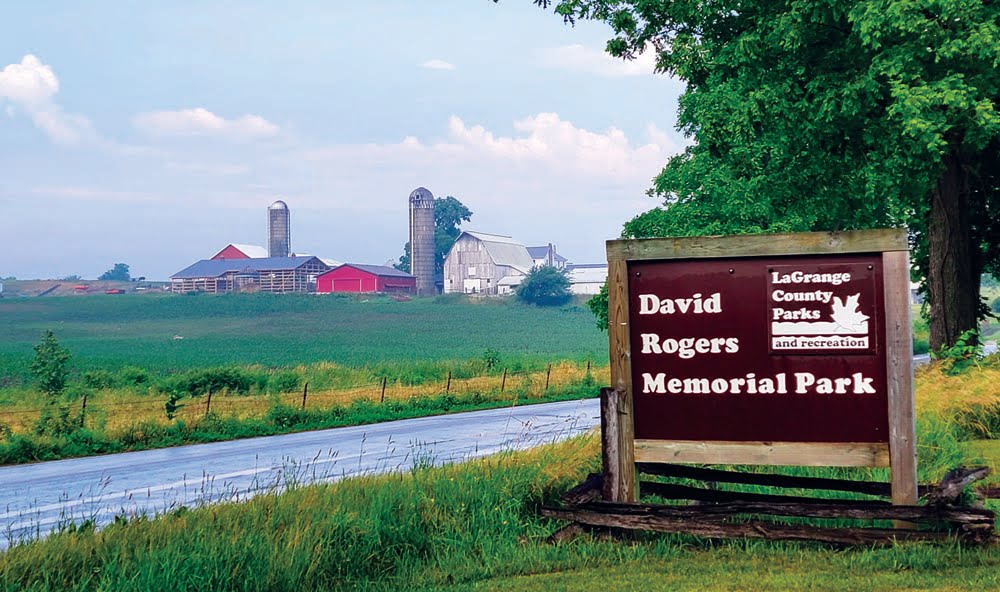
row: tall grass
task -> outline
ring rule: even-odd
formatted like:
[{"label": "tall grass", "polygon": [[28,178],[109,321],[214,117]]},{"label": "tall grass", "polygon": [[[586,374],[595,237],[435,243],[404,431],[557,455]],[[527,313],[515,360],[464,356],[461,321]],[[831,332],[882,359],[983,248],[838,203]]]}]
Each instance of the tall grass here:
[{"label": "tall grass", "polygon": [[[564,546],[544,542],[559,524],[539,517],[538,506],[555,502],[560,494],[599,466],[599,440],[593,435],[521,453],[507,453],[459,465],[429,469],[419,462],[407,473],[295,488],[281,495],[262,495],[247,502],[176,511],[157,519],[129,518],[96,532],[91,527],[69,528],[41,542],[17,545],[0,557],[0,587],[4,590],[323,590],[476,589],[479,581],[488,589],[560,589],[558,582],[583,582],[582,589],[616,588],[620,578],[640,576],[641,589],[759,589],[766,580],[776,589],[808,587],[818,589],[924,588],[951,585],[953,589],[995,589],[1000,583],[1000,552],[996,548],[963,549],[953,545],[903,545],[894,548],[839,551],[808,544],[732,541],[715,544],[680,535],[640,534],[631,544],[584,537]],[[948,438],[941,441],[922,424],[921,440],[935,445],[950,446]]]}]

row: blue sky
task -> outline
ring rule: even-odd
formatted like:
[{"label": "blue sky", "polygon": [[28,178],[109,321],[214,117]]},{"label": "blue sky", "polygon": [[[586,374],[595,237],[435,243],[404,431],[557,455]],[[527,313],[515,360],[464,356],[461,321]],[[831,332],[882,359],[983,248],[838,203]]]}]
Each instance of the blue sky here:
[{"label": "blue sky", "polygon": [[561,253],[577,263],[602,261],[604,239],[616,237],[624,220],[658,204],[644,193],[665,161],[685,144],[674,128],[680,83],[652,72],[651,54],[626,64],[602,54],[609,29],[589,22],[572,27],[526,0],[440,0],[379,2],[68,2],[16,3],[6,7],[0,30],[0,234],[6,247],[0,262],[0,277],[94,277],[121,260],[137,275],[161,279],[231,242],[265,244],[267,204],[280,197],[291,206],[293,249],[339,260],[378,264],[397,257],[406,238],[406,199],[413,187],[426,186],[437,196],[454,195],[475,212],[469,229],[508,234],[528,244],[556,243]]}]

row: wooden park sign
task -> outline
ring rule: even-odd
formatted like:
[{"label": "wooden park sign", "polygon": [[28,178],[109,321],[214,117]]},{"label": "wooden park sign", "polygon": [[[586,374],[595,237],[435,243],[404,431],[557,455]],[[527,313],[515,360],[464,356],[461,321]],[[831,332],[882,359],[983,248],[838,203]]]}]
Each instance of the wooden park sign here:
[{"label": "wooden park sign", "polygon": [[605,498],[616,503],[637,501],[635,463],[890,467],[892,504],[914,505],[917,495],[907,232],[895,230],[608,241],[609,328],[612,384],[617,396],[603,403],[602,424],[615,441],[605,441]]}]

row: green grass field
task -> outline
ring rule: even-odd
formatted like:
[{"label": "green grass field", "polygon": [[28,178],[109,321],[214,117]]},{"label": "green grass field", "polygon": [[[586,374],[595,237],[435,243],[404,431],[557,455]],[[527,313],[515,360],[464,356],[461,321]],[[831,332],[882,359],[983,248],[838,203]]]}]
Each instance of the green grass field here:
[{"label": "green grass field", "polygon": [[444,297],[398,302],[382,297],[361,298],[306,295],[266,295],[185,296],[144,294],[112,297],[94,296],[0,300],[0,386],[22,386],[30,381],[29,366],[34,354],[32,349],[44,330],[53,330],[62,345],[73,353],[72,366],[78,371],[139,366],[159,375],[190,369],[231,365],[292,366],[328,361],[347,366],[418,363],[479,358],[487,348],[496,350],[505,360],[604,360],[607,356],[607,337],[596,329],[592,315],[581,305],[547,310],[500,300],[469,301]]}]

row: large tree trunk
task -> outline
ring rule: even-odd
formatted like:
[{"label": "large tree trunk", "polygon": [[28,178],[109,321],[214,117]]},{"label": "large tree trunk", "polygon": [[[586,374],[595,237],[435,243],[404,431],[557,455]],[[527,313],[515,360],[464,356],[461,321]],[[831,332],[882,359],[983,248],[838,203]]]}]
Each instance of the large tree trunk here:
[{"label": "large tree trunk", "polygon": [[977,266],[978,246],[973,244],[969,211],[968,181],[958,154],[953,152],[945,158],[945,167],[932,193],[928,224],[928,266],[927,289],[930,305],[930,347],[934,350],[953,345],[964,332],[976,327],[979,302],[980,276]]}]

